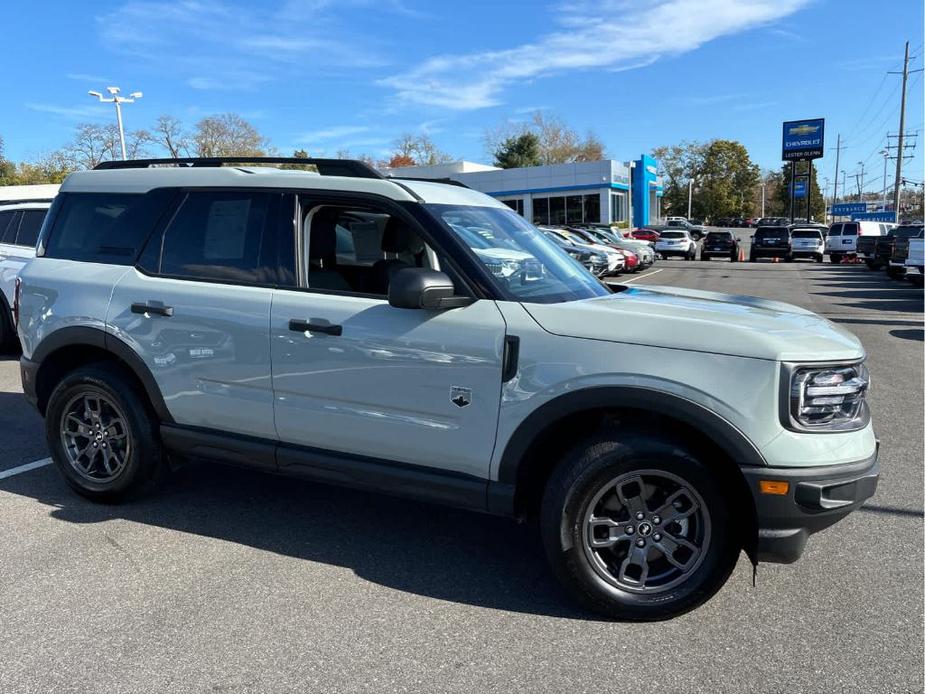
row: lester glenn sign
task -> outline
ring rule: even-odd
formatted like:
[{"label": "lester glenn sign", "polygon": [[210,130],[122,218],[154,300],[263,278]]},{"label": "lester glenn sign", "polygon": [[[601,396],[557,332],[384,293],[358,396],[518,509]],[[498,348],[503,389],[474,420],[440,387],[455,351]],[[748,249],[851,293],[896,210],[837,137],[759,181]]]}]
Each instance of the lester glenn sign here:
[{"label": "lester glenn sign", "polygon": [[806,120],[783,122],[783,131],[782,159],[786,161],[801,160],[808,160],[823,157],[824,145],[824,119]]}]

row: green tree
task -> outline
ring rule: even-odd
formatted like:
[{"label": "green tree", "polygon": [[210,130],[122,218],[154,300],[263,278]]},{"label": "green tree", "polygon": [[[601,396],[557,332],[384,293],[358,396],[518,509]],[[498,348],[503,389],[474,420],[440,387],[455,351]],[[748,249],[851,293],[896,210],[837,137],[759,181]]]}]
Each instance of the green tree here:
[{"label": "green tree", "polygon": [[[778,176],[780,183],[775,192],[775,208],[780,216],[790,216],[790,201],[791,163],[784,163]],[[822,193],[818,183],[818,167],[813,166],[810,190],[810,203],[811,218],[818,220],[824,219],[825,207]],[[793,215],[795,219],[805,219],[807,201],[805,197],[794,199]],[[809,162],[795,162],[796,177],[808,175]]]},{"label": "green tree", "polygon": [[506,138],[494,152],[495,165],[505,169],[510,168],[537,166],[541,163],[539,144],[539,138],[533,132],[525,132],[518,135]]},{"label": "green tree", "polygon": [[706,147],[700,172],[696,197],[705,217],[711,219],[728,216],[745,216],[750,215],[755,191],[760,181],[760,168],[752,163],[745,147],[737,141],[717,139],[710,142]]}]

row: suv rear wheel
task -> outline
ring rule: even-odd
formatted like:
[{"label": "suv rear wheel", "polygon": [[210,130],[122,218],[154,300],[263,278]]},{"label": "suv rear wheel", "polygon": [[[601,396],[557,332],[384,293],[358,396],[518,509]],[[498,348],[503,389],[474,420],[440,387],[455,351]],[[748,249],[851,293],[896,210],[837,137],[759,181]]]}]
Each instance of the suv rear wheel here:
[{"label": "suv rear wheel", "polygon": [[75,370],[62,379],[50,396],[45,419],[47,440],[55,464],[70,485],[81,495],[100,501],[113,501],[145,491],[160,479],[166,468],[163,457],[155,416],[133,380],[118,366],[107,364],[93,364]]},{"label": "suv rear wheel", "polygon": [[10,312],[6,305],[6,302],[0,299],[0,352],[4,352],[13,351],[15,346],[16,338],[15,332],[12,325],[12,320]]},{"label": "suv rear wheel", "polygon": [[708,468],[681,444],[642,434],[615,432],[590,438],[572,450],[554,472],[546,488],[542,508],[542,534],[547,555],[558,578],[583,605],[610,618],[636,620],[663,619],[681,614],[705,602],[724,584],[735,565],[740,546],[732,528],[729,510],[719,486]]}]

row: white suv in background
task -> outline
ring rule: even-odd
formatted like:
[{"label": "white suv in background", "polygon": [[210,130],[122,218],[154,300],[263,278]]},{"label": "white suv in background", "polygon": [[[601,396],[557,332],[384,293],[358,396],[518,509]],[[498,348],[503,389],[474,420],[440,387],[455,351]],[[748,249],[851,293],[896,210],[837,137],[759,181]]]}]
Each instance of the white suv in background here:
[{"label": "white suv in background", "polygon": [[43,222],[51,202],[25,202],[0,206],[0,350],[5,350],[13,345],[15,338],[11,310],[15,280],[25,263],[35,257],[35,246]]},{"label": "white suv in background", "polygon": [[655,244],[655,251],[664,258],[672,256],[682,256],[686,260],[693,260],[696,254],[696,243],[691,237],[688,231],[679,229],[666,229],[660,233],[660,236]]}]

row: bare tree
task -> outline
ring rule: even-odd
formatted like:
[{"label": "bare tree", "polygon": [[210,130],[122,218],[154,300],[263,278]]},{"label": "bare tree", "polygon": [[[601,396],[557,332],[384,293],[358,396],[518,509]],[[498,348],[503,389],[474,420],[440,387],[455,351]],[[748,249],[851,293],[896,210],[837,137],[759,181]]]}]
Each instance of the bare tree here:
[{"label": "bare tree", "polygon": [[170,157],[175,158],[190,156],[191,146],[191,139],[189,135],[183,128],[181,121],[174,116],[166,115],[160,115],[153,128],[153,139],[167,150]]},{"label": "bare tree", "polygon": [[607,157],[602,141],[590,130],[583,138],[558,116],[542,111],[536,111],[531,116],[529,122],[513,123],[507,122],[485,131],[483,139],[487,152],[493,157],[506,143],[512,142],[529,133],[535,135],[538,141],[538,164],[554,164],[587,161],[597,161]]},{"label": "bare tree", "polygon": [[454,160],[451,155],[439,149],[428,134],[424,133],[417,135],[405,133],[393,142],[394,151],[390,160],[402,162],[404,166],[413,165],[432,165],[450,162]]},{"label": "bare tree", "polygon": [[233,112],[204,118],[197,123],[193,138],[197,156],[204,157],[239,156],[264,156],[270,148],[269,141],[252,124]]}]

